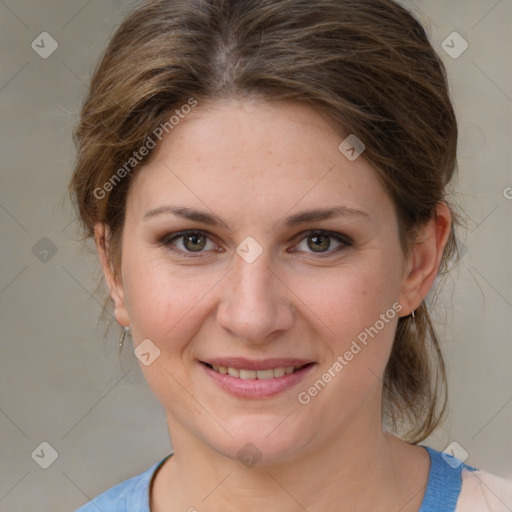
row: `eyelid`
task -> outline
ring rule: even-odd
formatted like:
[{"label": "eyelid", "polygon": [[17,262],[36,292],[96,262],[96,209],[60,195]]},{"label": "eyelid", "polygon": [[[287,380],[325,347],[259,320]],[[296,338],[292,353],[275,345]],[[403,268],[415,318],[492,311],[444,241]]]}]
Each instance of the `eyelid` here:
[{"label": "eyelid", "polygon": [[337,239],[347,245],[350,245],[354,243],[353,239],[347,235],[335,231],[317,228],[318,229],[309,229],[297,234],[293,239],[299,238],[299,241],[308,236],[315,235],[315,234],[327,236]]}]

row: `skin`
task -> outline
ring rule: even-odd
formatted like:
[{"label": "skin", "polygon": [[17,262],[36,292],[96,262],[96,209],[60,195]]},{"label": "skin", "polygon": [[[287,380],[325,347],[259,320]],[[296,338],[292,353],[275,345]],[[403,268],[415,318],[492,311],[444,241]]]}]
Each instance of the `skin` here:
[{"label": "skin", "polygon": [[[103,245],[104,225],[96,224],[95,239],[119,324],[131,327],[135,347],[148,338],[160,349],[160,356],[149,366],[140,365],[149,384],[165,409],[174,452],[154,478],[151,496],[152,511],[241,511],[385,511],[418,512],[428,478],[429,458],[425,449],[409,445],[381,429],[382,379],[399,317],[408,315],[419,306],[434,282],[450,229],[450,213],[445,203],[439,203],[431,221],[421,230],[409,259],[401,252],[395,206],[363,155],[352,163],[337,149],[343,138],[327,120],[309,107],[290,103],[269,103],[233,100],[198,106],[165,137],[150,161],[135,177],[127,198],[120,275],[115,280]],[[197,361],[220,356],[235,356],[258,360],[273,357],[300,357],[317,363],[304,381],[276,396],[263,399],[234,398],[214,384]],[[306,406],[298,402],[297,394],[308,389],[347,350],[360,333],[398,302],[402,309]],[[302,211],[341,205],[365,211],[368,216],[345,216],[288,227],[282,219]],[[143,220],[144,213],[165,204],[201,209],[221,217],[229,227],[216,227],[164,213]],[[184,238],[162,245],[162,237],[187,229],[201,229],[210,237],[201,252],[192,252],[194,244],[183,245]],[[332,237],[326,250],[322,237],[319,250],[305,230],[324,229],[351,237],[353,245],[342,245]],[[238,245],[250,235],[264,250],[254,262],[248,263],[235,252]],[[236,458],[239,450],[250,441],[262,455],[256,466],[248,467]],[[179,257],[169,247],[183,251]]]}]

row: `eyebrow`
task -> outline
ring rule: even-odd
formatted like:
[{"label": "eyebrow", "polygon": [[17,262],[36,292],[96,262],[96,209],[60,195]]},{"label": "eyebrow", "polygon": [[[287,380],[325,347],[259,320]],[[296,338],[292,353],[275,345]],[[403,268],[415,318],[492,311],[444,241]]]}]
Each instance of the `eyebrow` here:
[{"label": "eyebrow", "polygon": [[[364,218],[370,220],[370,216],[366,211],[344,206],[338,206],[329,208],[308,210],[288,217],[283,221],[286,226],[291,227],[304,223],[325,220],[333,218],[347,216]],[[229,230],[229,227],[225,221],[215,214],[187,207],[176,207],[169,205],[164,205],[148,211],[143,215],[143,222],[157,215],[166,214],[172,215],[213,226],[223,227]]]}]

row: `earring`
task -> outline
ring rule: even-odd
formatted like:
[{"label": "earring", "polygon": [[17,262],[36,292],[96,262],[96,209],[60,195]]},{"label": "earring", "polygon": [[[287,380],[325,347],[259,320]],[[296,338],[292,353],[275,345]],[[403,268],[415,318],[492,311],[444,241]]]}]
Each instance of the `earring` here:
[{"label": "earring", "polygon": [[124,327],[121,333],[119,340],[119,346],[118,355],[120,355],[125,337],[127,333],[129,333],[130,328],[128,327]]},{"label": "earring", "polygon": [[414,320],[415,318],[415,311],[413,310],[411,314],[412,319]]}]

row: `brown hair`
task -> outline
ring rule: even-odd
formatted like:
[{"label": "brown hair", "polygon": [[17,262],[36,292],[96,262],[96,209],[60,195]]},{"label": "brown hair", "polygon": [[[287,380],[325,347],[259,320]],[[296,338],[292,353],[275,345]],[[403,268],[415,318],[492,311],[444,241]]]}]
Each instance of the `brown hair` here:
[{"label": "brown hair", "polygon": [[[444,66],[430,44],[423,28],[409,12],[391,0],[150,0],[143,3],[124,20],[112,38],[95,71],[75,134],[78,156],[69,190],[86,238],[93,236],[95,222],[104,222],[109,230],[106,242],[115,276],[119,268],[126,195],[134,174],[151,156],[134,159],[134,153],[164,123],[175,110],[192,101],[204,102],[231,97],[294,101],[309,105],[328,116],[344,134],[353,133],[366,145],[364,156],[372,165],[395,203],[403,252],[407,256],[414,242],[416,230],[434,215],[437,202],[446,201],[446,188],[455,170],[457,125],[448,90]],[[420,305],[414,320],[409,316],[400,318],[383,385],[384,412],[396,430],[402,422],[410,429],[401,436],[413,444],[425,439],[441,422],[446,409],[446,374],[438,340],[425,302]],[[455,236],[451,231],[439,272],[444,273],[451,256],[456,254]]]}]

